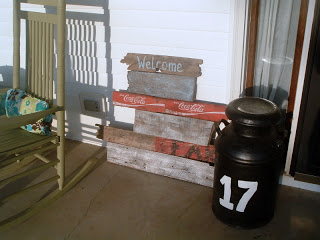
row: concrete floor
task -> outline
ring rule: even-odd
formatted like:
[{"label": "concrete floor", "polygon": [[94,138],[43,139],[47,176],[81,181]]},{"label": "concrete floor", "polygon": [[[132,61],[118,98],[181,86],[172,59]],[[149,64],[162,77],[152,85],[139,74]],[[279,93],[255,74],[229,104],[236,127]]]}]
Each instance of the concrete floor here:
[{"label": "concrete floor", "polygon": [[[262,228],[251,230],[241,230],[232,228],[223,224],[216,219],[211,210],[212,189],[206,187],[139,171],[116,165],[106,162],[106,149],[73,141],[67,141],[68,175],[84,162],[93,156],[101,159],[98,166],[82,181],[62,197],[35,216],[19,225],[1,234],[0,238],[5,240],[18,239],[48,240],[53,239],[87,239],[91,240],[108,239],[112,240],[121,239],[172,239],[176,240],[199,239],[230,239],[234,240],[289,239],[320,239],[320,194],[284,186],[281,186],[274,218],[271,222]],[[0,206],[0,214],[6,212],[5,206]]]}]

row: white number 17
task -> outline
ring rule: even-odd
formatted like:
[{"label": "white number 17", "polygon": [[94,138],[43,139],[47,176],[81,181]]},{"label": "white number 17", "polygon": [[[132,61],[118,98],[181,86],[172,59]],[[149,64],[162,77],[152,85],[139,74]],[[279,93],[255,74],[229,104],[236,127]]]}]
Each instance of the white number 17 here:
[{"label": "white number 17", "polygon": [[[257,190],[258,186],[258,182],[254,182],[238,180],[238,186],[239,188],[248,189],[243,195],[240,200],[236,208],[236,211],[240,212],[244,212],[247,205],[249,201]],[[231,196],[231,178],[228,176],[224,175],[220,180],[221,184],[224,185],[224,194],[223,198],[219,198],[219,204],[228,209],[233,210],[234,206],[234,204],[230,202]]]}]

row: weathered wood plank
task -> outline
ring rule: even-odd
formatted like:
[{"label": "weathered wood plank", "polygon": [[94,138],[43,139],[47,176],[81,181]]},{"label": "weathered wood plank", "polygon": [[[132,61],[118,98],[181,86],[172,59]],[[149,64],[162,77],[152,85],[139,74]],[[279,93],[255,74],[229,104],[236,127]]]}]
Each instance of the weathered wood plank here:
[{"label": "weathered wood plank", "polygon": [[174,115],[187,117],[205,120],[212,121],[219,121],[224,118],[227,119],[227,117],[225,114],[226,105],[220,104],[198,102],[196,101],[192,102],[175,100],[162,98],[159,98],[146,95],[136,94],[125,92],[121,92],[113,91],[113,104],[117,106],[121,106],[126,107],[133,108],[146,111],[164,113]]},{"label": "weathered wood plank", "polygon": [[153,151],[186,158],[206,162],[213,163],[215,159],[215,148],[213,145],[203,146],[198,145],[164,138],[156,137],[144,134],[137,133],[127,130],[120,129],[116,128],[99,125],[99,129],[97,133],[97,137],[108,142],[115,143],[146,150]]},{"label": "weathered wood plank", "polygon": [[195,144],[188,143],[174,140],[156,137],[155,150],[157,152],[163,153],[167,154],[186,158],[205,162],[213,163],[215,160],[215,149],[214,145],[202,146]]},{"label": "weathered wood plank", "polygon": [[129,85],[127,90],[132,93],[143,94],[158,97],[174,99],[188,101],[194,101],[195,99],[196,81],[195,77],[180,76],[157,73],[151,73],[131,71],[128,74],[128,81]]},{"label": "weathered wood plank", "polygon": [[148,172],[177,179],[194,183],[209,187],[213,187],[213,176],[214,168],[206,163],[191,160],[179,157],[164,154],[136,148],[126,146],[109,142],[107,145],[107,161],[121,165]]},{"label": "weathered wood plank", "polygon": [[192,143],[200,145],[207,146],[211,140],[212,135],[214,128],[214,122],[196,119],[157,113],[136,110],[135,117],[134,132],[150,135],[158,137],[167,138],[176,140],[186,142]]},{"label": "weathered wood plank", "polygon": [[125,63],[130,66],[128,66],[128,70],[140,71],[147,72],[159,72],[168,74],[184,76],[197,77],[201,76],[201,70],[199,65],[203,63],[203,60],[199,59],[186,58],[169,56],[155,55],[146,54],[128,53],[121,61],[121,63]]}]

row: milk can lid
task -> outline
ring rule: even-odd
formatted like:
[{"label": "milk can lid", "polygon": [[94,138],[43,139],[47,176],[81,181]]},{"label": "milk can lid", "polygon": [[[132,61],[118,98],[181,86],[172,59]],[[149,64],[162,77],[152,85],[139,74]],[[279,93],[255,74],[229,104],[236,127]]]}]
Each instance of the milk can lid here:
[{"label": "milk can lid", "polygon": [[226,109],[226,114],[228,118],[238,123],[253,126],[266,126],[275,124],[280,121],[281,115],[280,111],[276,104],[275,104],[269,100],[263,98],[253,97],[245,97],[236,99],[229,103]]}]

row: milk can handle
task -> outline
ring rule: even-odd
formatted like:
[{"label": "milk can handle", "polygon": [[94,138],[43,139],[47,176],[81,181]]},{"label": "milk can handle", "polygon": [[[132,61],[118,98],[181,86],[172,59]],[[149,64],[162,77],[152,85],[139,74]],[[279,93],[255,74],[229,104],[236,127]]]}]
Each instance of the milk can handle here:
[{"label": "milk can handle", "polygon": [[216,125],[216,131],[218,134],[219,135],[223,134],[222,133],[222,132],[219,126],[220,126],[221,122],[222,123],[226,126],[230,125],[229,124],[229,122],[225,119],[221,119],[221,121],[219,121]]}]

